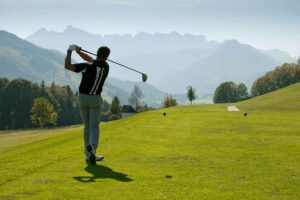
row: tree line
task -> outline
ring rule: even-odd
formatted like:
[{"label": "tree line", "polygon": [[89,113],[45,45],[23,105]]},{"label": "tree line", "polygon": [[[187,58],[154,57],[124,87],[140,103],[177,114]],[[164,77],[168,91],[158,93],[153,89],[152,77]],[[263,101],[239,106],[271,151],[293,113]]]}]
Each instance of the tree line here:
[{"label": "tree line", "polygon": [[300,82],[300,64],[298,61],[298,64],[290,64],[286,63],[269,72],[255,80],[253,84],[251,89],[251,93],[253,97],[265,94],[279,89],[290,85],[295,83]]},{"label": "tree line", "polygon": [[[37,119],[35,119],[34,112],[40,111],[40,107],[44,105],[46,109],[50,110],[55,119],[55,123],[49,123],[48,126],[55,126],[53,125],[61,126],[81,123],[81,121],[76,100],[76,96],[69,86],[58,86],[53,82],[50,87],[46,87],[44,81],[39,84],[20,78],[12,80],[5,78],[0,78],[0,129],[19,129],[30,128],[38,126]],[[35,101],[36,107],[32,107]],[[43,99],[36,100],[36,99],[41,98]]]},{"label": "tree line", "polygon": [[[70,87],[71,86],[62,86],[56,85],[54,81],[48,88],[43,81],[39,84],[20,78],[12,80],[5,78],[0,78],[0,130],[15,129],[23,129],[37,127],[45,127],[62,126],[78,124],[82,123],[77,101],[78,93],[74,93]],[[122,106],[118,97],[119,96],[114,96],[111,103],[101,98],[101,121],[107,121],[116,120],[122,118]],[[146,111],[150,109],[142,100],[144,95],[137,85],[135,86],[127,102],[138,112]]]},{"label": "tree line", "polygon": [[297,64],[293,63],[286,63],[282,65],[277,67],[273,70],[260,77],[255,80],[251,88],[251,92],[249,95],[247,87],[243,83],[237,84],[231,81],[228,81],[220,84],[216,89],[214,95],[214,103],[223,103],[236,102],[244,100],[261,95],[277,90],[295,83],[300,82],[300,58]]},{"label": "tree line", "polygon": [[[248,89],[244,83],[235,83],[231,81],[227,81],[220,84],[215,90],[213,98],[214,103],[226,103],[242,101],[247,99],[261,95],[277,90],[295,83],[300,82],[300,57],[296,64],[294,63],[286,63],[282,65],[275,68],[275,69],[256,79],[252,85],[250,94],[248,93]],[[167,95],[163,102],[162,107],[168,107],[177,105],[176,99],[173,99],[172,95]],[[196,95],[195,89],[188,85],[187,90],[187,97],[192,105],[192,101],[196,99]]]},{"label": "tree line", "polygon": [[[77,100],[78,93],[74,93],[69,86],[57,86],[54,82],[47,88],[44,81],[39,84],[20,78],[12,80],[5,78],[0,78],[0,130],[9,129],[31,128],[38,126],[62,126],[82,123],[81,122]],[[214,103],[224,103],[241,101],[253,97],[265,94],[300,81],[300,59],[297,64],[290,64],[286,63],[278,67],[255,80],[251,89],[251,94],[248,94],[248,90],[244,83],[237,84],[230,81],[220,84],[216,89],[214,95]],[[101,114],[101,121],[107,121],[121,119],[122,108],[118,97],[115,96],[110,105],[106,100],[102,99]],[[128,102],[139,112],[145,111],[150,109],[142,100],[144,95],[139,88],[135,86],[129,98]],[[171,95],[167,95],[162,103],[162,107],[169,107],[178,105],[176,101]],[[196,99],[196,94],[195,89],[190,86],[187,89],[187,97],[191,103]]]}]

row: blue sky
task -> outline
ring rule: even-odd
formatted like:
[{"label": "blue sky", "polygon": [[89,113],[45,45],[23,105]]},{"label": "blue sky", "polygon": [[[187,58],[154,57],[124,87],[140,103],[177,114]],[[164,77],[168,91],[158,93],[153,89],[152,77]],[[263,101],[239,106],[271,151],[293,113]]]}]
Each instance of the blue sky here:
[{"label": "blue sky", "polygon": [[22,37],[26,37],[38,29],[44,27],[49,30],[61,31],[68,25],[83,29],[89,32],[103,34],[120,33],[130,33],[135,34],[141,31],[153,33],[158,32],[168,32],[175,31],[182,33],[203,34],[210,40],[222,41],[226,39],[237,39],[242,42],[247,43],[261,49],[267,49],[278,48],[289,52],[294,56],[300,55],[300,27],[299,23],[300,15],[300,1],[294,0],[84,0],[86,1],[78,0],[69,1],[59,0],[0,0],[0,28],[14,33]]}]

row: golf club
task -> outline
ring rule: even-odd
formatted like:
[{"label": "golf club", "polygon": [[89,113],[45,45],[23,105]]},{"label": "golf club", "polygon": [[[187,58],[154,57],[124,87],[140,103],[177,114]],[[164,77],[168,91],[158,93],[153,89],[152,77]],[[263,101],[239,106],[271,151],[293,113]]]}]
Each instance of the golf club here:
[{"label": "golf club", "polygon": [[[128,69],[136,72],[142,74],[142,81],[145,82],[147,81],[147,75],[139,71],[124,65],[117,62],[113,61],[109,59],[107,59],[107,61],[111,62],[120,66],[124,67]],[[88,53],[92,55],[97,56],[97,55],[93,53],[83,49],[79,49],[82,51]]]}]

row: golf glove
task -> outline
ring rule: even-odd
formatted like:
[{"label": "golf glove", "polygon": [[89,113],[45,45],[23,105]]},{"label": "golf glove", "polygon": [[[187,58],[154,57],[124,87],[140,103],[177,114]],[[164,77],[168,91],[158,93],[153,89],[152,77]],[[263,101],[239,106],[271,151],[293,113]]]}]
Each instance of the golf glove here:
[{"label": "golf glove", "polygon": [[71,45],[70,45],[68,49],[68,51],[72,51],[76,50],[77,45],[73,45],[75,44]]}]

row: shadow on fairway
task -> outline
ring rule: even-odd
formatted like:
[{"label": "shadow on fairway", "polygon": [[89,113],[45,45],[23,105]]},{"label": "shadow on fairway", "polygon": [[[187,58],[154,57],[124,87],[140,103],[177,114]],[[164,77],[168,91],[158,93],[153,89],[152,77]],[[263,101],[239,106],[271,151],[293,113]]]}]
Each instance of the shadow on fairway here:
[{"label": "shadow on fairway", "polygon": [[114,179],[118,181],[126,182],[130,182],[134,180],[126,176],[128,176],[129,175],[120,172],[116,172],[114,171],[110,168],[105,166],[99,165],[88,165],[84,170],[93,175],[91,176],[82,176],[72,177],[76,180],[82,182],[96,182],[98,178],[99,179],[106,179],[106,178],[110,179]]}]

